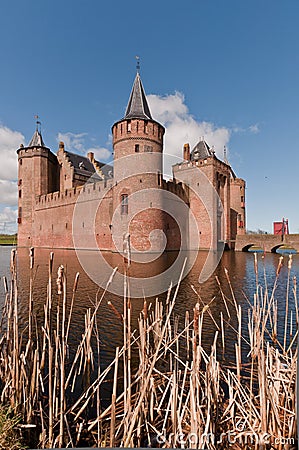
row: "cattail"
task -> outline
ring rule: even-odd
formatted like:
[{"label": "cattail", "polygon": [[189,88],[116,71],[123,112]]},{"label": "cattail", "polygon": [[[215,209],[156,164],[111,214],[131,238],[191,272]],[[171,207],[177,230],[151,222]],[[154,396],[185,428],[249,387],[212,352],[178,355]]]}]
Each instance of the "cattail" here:
[{"label": "cattail", "polygon": [[57,278],[56,282],[57,286],[58,294],[62,294],[63,290],[63,283],[64,267],[65,266],[61,265],[58,267]]},{"label": "cattail", "polygon": [[283,263],[283,257],[282,255],[279,259],[278,268],[277,266],[276,276],[278,277],[279,274],[281,270]]},{"label": "cattail", "polygon": [[34,247],[31,247],[29,251],[30,263],[30,269],[33,269],[34,267]]}]

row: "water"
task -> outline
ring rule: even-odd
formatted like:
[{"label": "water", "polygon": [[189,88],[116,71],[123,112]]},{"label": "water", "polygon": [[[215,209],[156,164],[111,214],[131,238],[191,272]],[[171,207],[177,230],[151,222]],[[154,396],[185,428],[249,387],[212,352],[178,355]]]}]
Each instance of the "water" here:
[{"label": "water", "polygon": [[[244,253],[225,252],[222,257],[215,271],[205,283],[199,283],[198,279],[207,257],[207,252],[198,252],[194,265],[181,284],[174,311],[183,327],[186,310],[193,314],[193,308],[198,300],[202,305],[211,302],[210,309],[213,316],[217,322],[221,311],[227,319],[226,311],[215,276],[217,276],[227,297],[232,297],[224,269],[228,269],[231,282],[237,302],[243,308],[243,330],[246,335],[247,327],[247,316],[248,302],[252,302],[253,297],[256,287],[256,276],[254,268],[254,254]],[[78,290],[76,294],[70,338],[71,345],[76,345],[79,341],[84,325],[84,318],[87,308],[93,307],[103,290],[89,278],[82,268],[74,251],[68,250],[55,250],[53,276],[54,291],[56,291],[55,282],[58,266],[63,263],[66,271],[68,284],[68,302],[70,302],[72,287],[76,272],[80,272]],[[111,292],[106,292],[99,310],[101,347],[101,358],[104,366],[114,357],[116,346],[122,344],[122,323],[108,303],[110,300],[121,315],[123,308],[123,298]],[[33,294],[34,304],[34,312],[39,323],[43,323],[43,306],[45,301],[47,290],[49,250],[41,249],[35,249],[34,284]],[[27,322],[29,281],[29,254],[28,249],[18,249],[18,284],[20,303],[20,324],[25,326]],[[151,277],[171,266],[175,260],[177,255],[173,253],[169,253],[148,265],[133,263],[130,269],[130,275],[138,278],[146,276]],[[259,283],[265,287],[264,272],[265,267],[269,292],[273,288],[279,256],[275,254],[266,254],[264,258],[260,253],[258,257],[259,267]],[[279,312],[279,323],[278,334],[282,335],[284,328],[285,304],[288,272],[287,268],[288,256],[285,256],[276,293]],[[236,317],[233,308],[230,324],[226,332],[226,355],[229,359],[234,353],[235,334],[233,330],[237,325]],[[215,330],[215,325],[207,313],[204,322],[203,343],[208,349],[212,343]],[[0,275],[9,277],[9,264],[11,247],[0,247]],[[143,298],[132,298],[132,322],[133,328],[137,327],[137,321],[139,314],[143,307]],[[95,272],[103,277],[103,286],[110,276],[97,265],[95,254],[91,251],[88,257]],[[105,256],[107,261],[111,265],[110,274],[117,265],[122,273],[123,260],[117,255],[109,253]],[[299,276],[299,255],[293,255],[293,262],[291,274],[291,286],[293,276]],[[291,288],[289,295],[291,309],[295,320],[295,304]],[[3,285],[0,287],[0,307],[4,299]],[[157,296],[165,302],[166,292]],[[148,300],[155,302],[155,295]],[[293,322],[293,331],[295,326]]]}]

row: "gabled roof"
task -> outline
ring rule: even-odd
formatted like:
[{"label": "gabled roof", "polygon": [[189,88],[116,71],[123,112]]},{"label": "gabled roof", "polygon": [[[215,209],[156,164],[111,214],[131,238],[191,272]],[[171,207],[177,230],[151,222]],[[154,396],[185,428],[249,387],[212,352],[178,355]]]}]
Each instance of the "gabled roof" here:
[{"label": "gabled roof", "polygon": [[44,141],[43,141],[41,133],[37,128],[33,135],[29,144],[28,143],[28,147],[45,147]]},{"label": "gabled roof", "polygon": [[[74,172],[79,175],[93,177],[93,179],[101,178],[97,173],[95,168],[93,164],[88,157],[77,154],[72,153],[68,151],[65,151],[66,156],[69,161],[74,168]],[[107,178],[113,178],[113,167],[97,161],[97,165],[101,168],[103,175]]]},{"label": "gabled roof", "polygon": [[89,159],[87,157],[69,152],[65,150],[65,153],[72,166],[74,167],[75,173],[81,173],[88,176],[88,172],[91,176],[94,172],[95,174],[95,169],[93,165]]},{"label": "gabled roof", "polygon": [[137,72],[131,93],[125,114],[124,119],[138,118],[143,119],[152,119],[149,107],[147,102],[145,93],[139,73]]},{"label": "gabled roof", "polygon": [[196,144],[191,153],[191,160],[197,161],[195,160],[205,159],[214,155],[214,153],[203,139]]}]

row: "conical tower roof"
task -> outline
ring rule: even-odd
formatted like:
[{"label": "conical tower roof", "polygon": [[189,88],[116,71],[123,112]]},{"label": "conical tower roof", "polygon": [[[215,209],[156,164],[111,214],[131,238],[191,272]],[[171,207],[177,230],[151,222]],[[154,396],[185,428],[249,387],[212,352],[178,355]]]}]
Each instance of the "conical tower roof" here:
[{"label": "conical tower roof", "polygon": [[152,119],[149,107],[147,102],[145,93],[139,73],[137,72],[131,93],[125,114],[124,119],[130,119],[134,118],[141,119]]},{"label": "conical tower roof", "polygon": [[191,160],[198,160],[207,158],[213,156],[213,152],[212,151],[208,145],[203,139],[196,144],[191,153]]},{"label": "conical tower roof", "polygon": [[31,139],[29,145],[28,143],[28,147],[45,147],[45,145],[42,137],[41,132],[40,130],[36,129]]}]

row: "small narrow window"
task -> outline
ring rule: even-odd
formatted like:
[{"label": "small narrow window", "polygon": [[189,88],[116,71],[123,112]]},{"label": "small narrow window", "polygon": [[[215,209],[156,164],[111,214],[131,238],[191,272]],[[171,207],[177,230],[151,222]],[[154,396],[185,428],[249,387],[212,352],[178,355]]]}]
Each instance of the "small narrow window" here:
[{"label": "small narrow window", "polygon": [[127,123],[127,132],[131,132],[131,120],[128,120]]},{"label": "small narrow window", "polygon": [[148,121],[144,121],[144,133],[146,133],[147,135],[148,131]]},{"label": "small narrow window", "polygon": [[161,174],[159,170],[158,173],[158,185],[161,186]]},{"label": "small narrow window", "polygon": [[22,192],[23,191],[19,190],[19,198],[23,197],[22,196]]},{"label": "small narrow window", "polygon": [[241,196],[241,203],[245,202],[244,201],[244,196]]},{"label": "small narrow window", "polygon": [[121,197],[121,214],[123,215],[127,215],[128,213],[128,195],[126,194],[122,194]]},{"label": "small narrow window", "polygon": [[22,159],[20,157],[19,162],[19,164],[22,165]]},{"label": "small narrow window", "polygon": [[135,144],[135,152],[138,153],[139,151],[139,144]]},{"label": "small narrow window", "polygon": [[136,128],[137,134],[138,132],[139,127],[139,123],[137,120]]},{"label": "small narrow window", "polygon": [[22,216],[22,207],[19,207],[18,214],[19,218],[23,217]]}]

